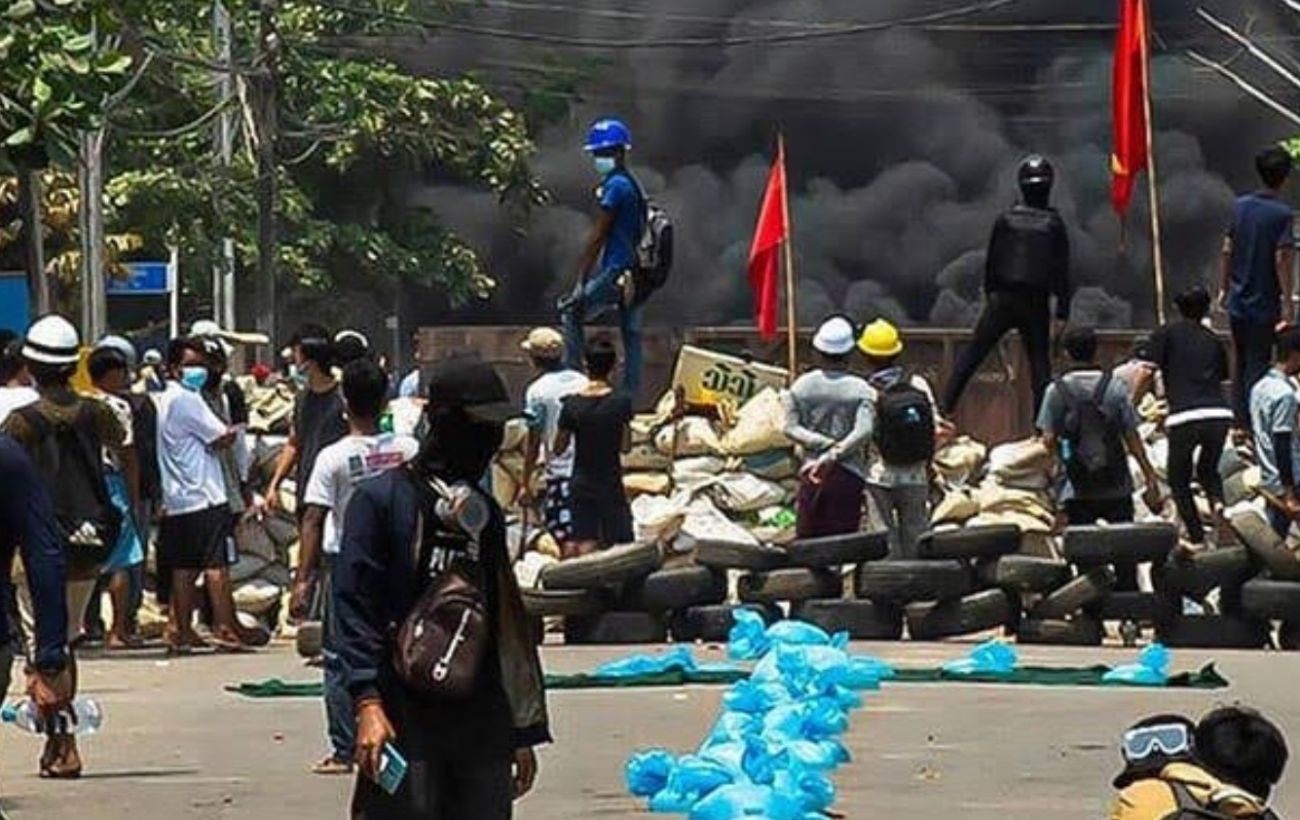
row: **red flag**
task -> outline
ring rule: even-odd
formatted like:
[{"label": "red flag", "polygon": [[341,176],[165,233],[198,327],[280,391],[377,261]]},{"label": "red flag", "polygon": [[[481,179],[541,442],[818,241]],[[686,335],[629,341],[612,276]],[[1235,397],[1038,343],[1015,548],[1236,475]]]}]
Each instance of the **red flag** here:
[{"label": "red flag", "polygon": [[779,253],[781,246],[789,237],[789,226],[787,222],[787,192],[783,141],[781,141],[769,177],[751,247],[748,264],[749,281],[754,294],[756,323],[761,337],[766,340],[777,336],[779,305]]},{"label": "red flag", "polygon": [[1120,0],[1120,20],[1115,47],[1113,77],[1113,153],[1111,159],[1112,185],[1112,206],[1121,217],[1128,209],[1137,175],[1147,168],[1147,129],[1145,99],[1146,90],[1147,24],[1145,0]]}]

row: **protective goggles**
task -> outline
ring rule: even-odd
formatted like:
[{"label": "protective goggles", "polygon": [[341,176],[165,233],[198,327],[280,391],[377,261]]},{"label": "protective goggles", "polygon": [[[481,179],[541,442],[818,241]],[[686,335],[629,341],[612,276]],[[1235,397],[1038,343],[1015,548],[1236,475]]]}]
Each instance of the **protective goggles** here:
[{"label": "protective goggles", "polygon": [[1168,756],[1190,753],[1192,746],[1192,739],[1189,728],[1182,724],[1164,724],[1137,728],[1126,732],[1123,737],[1122,748],[1125,759],[1130,762],[1138,762],[1158,752]]}]

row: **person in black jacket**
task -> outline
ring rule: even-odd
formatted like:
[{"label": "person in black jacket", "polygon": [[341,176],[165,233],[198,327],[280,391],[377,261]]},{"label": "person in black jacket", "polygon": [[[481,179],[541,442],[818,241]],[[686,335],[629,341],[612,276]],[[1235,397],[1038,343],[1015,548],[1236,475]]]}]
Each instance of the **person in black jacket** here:
[{"label": "person in black jacket", "polygon": [[1182,319],[1159,328],[1152,336],[1147,352],[1150,360],[1162,373],[1170,408],[1165,424],[1168,435],[1168,482],[1189,540],[1194,545],[1204,545],[1205,533],[1191,488],[1193,472],[1218,516],[1224,506],[1224,493],[1219,464],[1233,417],[1223,386],[1230,376],[1226,346],[1202,322],[1210,310],[1211,298],[1207,288],[1196,286],[1179,295],[1175,301]]},{"label": "person in black jacket", "polygon": [[[358,485],[346,511],[340,551],[331,573],[338,630],[334,643],[357,714],[356,754],[360,772],[352,802],[352,820],[509,820],[513,802],[531,789],[538,769],[533,747],[550,741],[541,665],[508,556],[504,516],[499,506],[477,486],[503,439],[505,420],[518,413],[497,373],[475,357],[460,354],[433,367],[425,413],[429,433],[415,459],[405,468],[391,470]],[[395,634],[424,592],[452,562],[475,561],[422,486],[432,477],[469,493],[488,510],[476,537],[488,622],[485,656],[472,696],[442,700],[419,693],[402,681],[393,662]],[[376,784],[384,745],[391,742],[410,766],[399,788],[390,796]]]},{"label": "person in black jacket", "polygon": [[1017,329],[1029,359],[1035,410],[1042,406],[1043,393],[1051,379],[1051,297],[1056,296],[1056,319],[1061,326],[1068,319],[1072,292],[1069,277],[1070,252],[1067,229],[1058,212],[1048,204],[1054,180],[1054,168],[1045,158],[1036,155],[1028,157],[1019,168],[1019,184],[1023,201],[1001,215],[994,225],[986,262],[985,278],[986,304],[975,329],[973,341],[962,354],[946,386],[941,405],[943,416],[951,417],[967,385],[994,346],[1010,330]]}]

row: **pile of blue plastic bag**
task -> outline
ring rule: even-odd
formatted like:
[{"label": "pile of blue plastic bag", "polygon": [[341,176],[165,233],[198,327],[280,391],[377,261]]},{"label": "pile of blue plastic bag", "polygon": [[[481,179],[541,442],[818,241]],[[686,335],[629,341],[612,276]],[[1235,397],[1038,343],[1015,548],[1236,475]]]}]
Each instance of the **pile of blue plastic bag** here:
[{"label": "pile of blue plastic bag", "polygon": [[[688,815],[691,820],[728,820],[758,817],[779,820],[820,819],[835,800],[834,771],[850,759],[841,739],[848,728],[850,713],[863,705],[863,692],[879,689],[881,682],[894,676],[894,668],[875,658],[847,654],[848,634],[831,635],[811,624],[784,620],[768,627],[757,613],[737,609],[728,649],[733,660],[758,660],[750,677],[733,685],[724,695],[724,711],[695,753],[678,756],[660,748],[635,754],[626,765],[627,786],[633,795],[648,798],[650,811]],[[688,653],[680,648],[657,659],[636,659],[635,666],[695,663]]]}]

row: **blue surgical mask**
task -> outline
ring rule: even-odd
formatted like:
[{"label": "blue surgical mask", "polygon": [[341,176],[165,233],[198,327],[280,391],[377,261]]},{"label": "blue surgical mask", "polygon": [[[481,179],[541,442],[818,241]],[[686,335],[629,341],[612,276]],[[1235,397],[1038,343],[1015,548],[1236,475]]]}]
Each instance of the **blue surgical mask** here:
[{"label": "blue surgical mask", "polygon": [[607,176],[617,169],[617,160],[612,157],[597,156],[593,158],[593,163],[596,170],[602,177]]},{"label": "blue surgical mask", "polygon": [[298,364],[289,364],[289,378],[297,387],[302,388],[306,386],[308,382],[308,376]]},{"label": "blue surgical mask", "polygon": [[198,392],[204,388],[208,378],[208,371],[206,367],[200,366],[186,366],[182,368],[180,382],[184,388],[193,392]]}]

